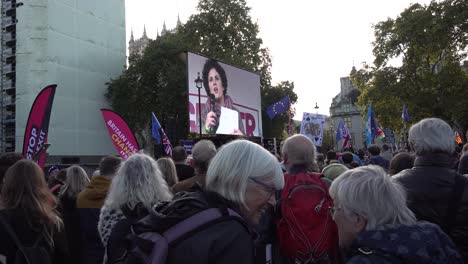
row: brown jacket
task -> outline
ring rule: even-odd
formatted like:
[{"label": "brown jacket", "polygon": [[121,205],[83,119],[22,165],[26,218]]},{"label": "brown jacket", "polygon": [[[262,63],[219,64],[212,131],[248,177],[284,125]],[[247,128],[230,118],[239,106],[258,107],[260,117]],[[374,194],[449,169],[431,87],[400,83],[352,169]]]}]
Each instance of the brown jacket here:
[{"label": "brown jacket", "polygon": [[204,186],[205,184],[205,174],[200,174],[180,182],[176,183],[172,188],[174,194],[184,191],[189,191],[192,187],[193,185],[197,183],[201,186]]}]

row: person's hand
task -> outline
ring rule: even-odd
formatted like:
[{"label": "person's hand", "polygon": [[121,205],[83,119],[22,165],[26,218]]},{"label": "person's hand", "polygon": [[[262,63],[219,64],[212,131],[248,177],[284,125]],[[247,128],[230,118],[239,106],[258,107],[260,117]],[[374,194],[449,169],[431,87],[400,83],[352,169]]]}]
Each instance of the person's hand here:
[{"label": "person's hand", "polygon": [[236,135],[244,136],[243,135],[242,131],[238,130],[240,129],[234,129],[233,133],[231,134]]},{"label": "person's hand", "polygon": [[216,114],[212,111],[211,111],[207,114],[205,124],[205,128],[209,128],[208,129],[216,126],[217,122],[217,118]]}]

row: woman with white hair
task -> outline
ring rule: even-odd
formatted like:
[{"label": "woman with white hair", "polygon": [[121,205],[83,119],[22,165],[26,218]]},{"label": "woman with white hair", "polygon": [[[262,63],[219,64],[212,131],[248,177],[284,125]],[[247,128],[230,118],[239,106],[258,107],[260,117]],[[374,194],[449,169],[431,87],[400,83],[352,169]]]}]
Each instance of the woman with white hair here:
[{"label": "woman with white hair", "polygon": [[413,168],[405,170],[393,176],[406,190],[408,195],[408,206],[413,212],[418,220],[423,220],[437,224],[449,235],[464,257],[464,261],[468,263],[468,181],[466,177],[458,174],[451,168],[453,161],[453,154],[455,150],[455,136],[451,127],[443,120],[436,118],[426,118],[411,126],[409,133],[409,143],[416,155]]},{"label": "woman with white hair", "polygon": [[126,243],[125,239],[126,235],[130,233],[130,225],[149,214],[154,204],[163,201],[168,201],[172,198],[172,194],[157,165],[156,161],[150,156],[143,154],[133,154],[127,160],[123,162],[115,177],[112,180],[111,186],[103,207],[101,211],[98,226],[100,236],[105,249],[104,263],[111,263],[123,255],[126,249]]},{"label": "woman with white hair", "polygon": [[275,192],[283,187],[284,179],[280,166],[275,157],[262,147],[246,140],[237,140],[223,146],[211,161],[206,176],[206,182],[204,190],[195,188],[193,192],[179,192],[171,202],[159,204],[152,215],[146,218],[133,227],[133,231],[137,234],[149,232],[157,232],[162,233],[181,223],[189,223],[192,218],[204,212],[215,210],[220,217],[204,224],[199,228],[184,235],[174,243],[169,246],[166,263],[186,264],[191,263],[219,263],[223,264],[232,263],[240,263],[247,264],[254,263],[254,244],[250,227],[258,223],[263,212],[276,203]]},{"label": "woman with white hair", "polygon": [[[85,189],[89,182],[87,174],[83,168],[77,165],[73,165],[65,170],[66,177],[65,178],[64,184],[61,189],[59,195],[66,235],[70,257],[70,263],[79,263],[79,259],[81,251],[80,243],[81,241],[80,229],[79,214],[76,204],[78,194]],[[60,171],[58,175],[60,175]]]},{"label": "woman with white hair", "polygon": [[345,251],[345,263],[431,263],[435,264],[450,263],[464,263],[455,246],[448,236],[436,225],[426,222],[416,222],[415,216],[406,205],[406,197],[404,189],[380,167],[371,165],[347,171],[334,180],[330,188],[330,194],[334,201],[334,207],[329,209],[338,227],[340,247]]}]

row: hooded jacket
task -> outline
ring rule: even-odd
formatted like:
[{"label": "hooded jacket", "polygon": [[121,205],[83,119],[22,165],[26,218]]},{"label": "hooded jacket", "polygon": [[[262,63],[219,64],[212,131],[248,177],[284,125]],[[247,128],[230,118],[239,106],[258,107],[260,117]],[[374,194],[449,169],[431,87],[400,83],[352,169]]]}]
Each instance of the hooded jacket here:
[{"label": "hooded jacket", "polygon": [[347,264],[375,264],[380,263],[385,264],[390,263],[394,264],[403,263],[414,263],[423,264],[427,263],[436,264],[452,263],[451,264],[463,263],[463,259],[457,250],[454,244],[446,234],[442,232],[438,226],[427,222],[420,222],[413,225],[406,226],[400,226],[383,230],[362,231],[358,236],[347,253]]},{"label": "hooded jacket", "polygon": [[[456,172],[451,169],[451,156],[441,153],[432,153],[422,156],[416,157],[414,167],[403,171],[393,176],[406,190],[408,207],[412,210],[418,220],[426,221],[437,224],[443,228],[448,209],[451,204],[450,200],[454,189]],[[456,216],[453,227],[449,235],[463,256],[465,261],[468,263],[468,180],[465,180],[465,185],[464,190]]]},{"label": "hooded jacket", "polygon": [[[239,220],[232,219],[218,222],[191,235],[187,238],[177,243],[169,248],[167,264],[202,263],[236,264],[238,263],[249,264],[254,263],[254,246],[252,234],[246,224]],[[195,192],[181,192],[177,194],[171,202],[164,202],[157,205],[148,217],[144,218],[136,224],[132,226],[133,230],[136,234],[147,232],[157,232],[161,233],[183,220],[203,210],[211,208],[229,208],[239,213],[238,206],[226,200],[215,193],[198,190]]]},{"label": "hooded jacket", "polygon": [[81,263],[92,264],[102,263],[104,253],[104,249],[97,229],[101,207],[103,206],[106,197],[108,193],[111,182],[109,178],[102,176],[94,176],[91,180],[87,187],[78,195],[77,202],[77,209],[78,209],[80,225],[82,250],[80,259]]}]

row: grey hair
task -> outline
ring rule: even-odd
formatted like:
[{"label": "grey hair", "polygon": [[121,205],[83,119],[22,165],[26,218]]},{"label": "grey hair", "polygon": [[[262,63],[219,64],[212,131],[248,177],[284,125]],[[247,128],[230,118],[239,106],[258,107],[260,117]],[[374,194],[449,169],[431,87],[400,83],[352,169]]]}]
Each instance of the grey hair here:
[{"label": "grey hair", "polygon": [[287,153],[288,162],[293,165],[303,165],[309,168],[313,168],[315,165],[315,153],[316,151],[314,143],[307,137],[300,134],[296,134],[286,139],[283,146],[282,151],[283,155]]},{"label": "grey hair", "polygon": [[415,124],[410,127],[409,134],[409,141],[411,145],[415,151],[416,155],[420,156],[426,153],[437,152],[442,152],[450,154],[454,153],[455,147],[455,136],[451,128],[444,120],[437,118],[428,118],[422,120]]},{"label": "grey hair", "polygon": [[279,190],[284,187],[284,177],[280,165],[275,157],[261,146],[246,140],[235,140],[221,147],[217,154],[211,161],[207,172],[206,181],[206,190],[215,192],[230,201],[247,208],[245,201],[247,186],[249,182],[249,178],[253,178],[258,179],[274,187]]},{"label": "grey hair", "polygon": [[85,170],[81,167],[77,165],[74,165],[66,169],[66,175],[65,184],[61,190],[59,196],[67,195],[71,197],[75,197],[88,185],[89,181],[88,175],[87,174]]},{"label": "grey hair", "polygon": [[203,173],[207,171],[210,162],[217,152],[216,147],[212,141],[208,140],[199,140],[194,146],[192,150],[192,156],[195,163],[195,165],[199,171]]},{"label": "grey hair", "polygon": [[387,174],[380,166],[371,165],[356,168],[345,172],[334,180],[330,188],[330,195],[333,199],[345,212],[349,216],[354,213],[362,216],[367,219],[366,230],[377,230],[399,225],[407,225],[414,224],[416,220],[415,216],[411,210],[406,206],[406,194],[402,186]]},{"label": "grey hair", "polygon": [[155,160],[150,156],[143,154],[132,154],[127,160],[123,162],[116,175],[112,180],[110,189],[104,205],[109,208],[118,210],[125,205],[132,209],[141,202],[147,210],[151,211],[153,204],[162,200],[166,201],[172,199],[172,194],[159,169]]}]

